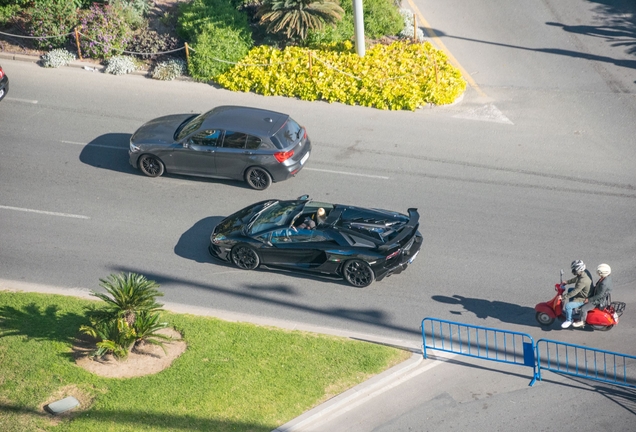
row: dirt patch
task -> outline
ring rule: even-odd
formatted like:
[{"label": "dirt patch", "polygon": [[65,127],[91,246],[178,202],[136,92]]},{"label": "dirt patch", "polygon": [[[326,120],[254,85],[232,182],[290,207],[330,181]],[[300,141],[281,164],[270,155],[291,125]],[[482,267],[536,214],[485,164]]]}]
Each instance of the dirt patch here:
[{"label": "dirt patch", "polygon": [[166,334],[175,340],[165,344],[166,353],[161,347],[147,344],[143,348],[132,351],[126,359],[119,360],[109,355],[101,359],[95,359],[89,356],[96,348],[93,342],[86,340],[79,341],[73,348],[77,365],[92,373],[103,377],[114,378],[129,378],[155,374],[169,367],[175,359],[179,357],[186,349],[186,344],[181,338],[180,333],[173,329],[163,329],[159,333]]}]

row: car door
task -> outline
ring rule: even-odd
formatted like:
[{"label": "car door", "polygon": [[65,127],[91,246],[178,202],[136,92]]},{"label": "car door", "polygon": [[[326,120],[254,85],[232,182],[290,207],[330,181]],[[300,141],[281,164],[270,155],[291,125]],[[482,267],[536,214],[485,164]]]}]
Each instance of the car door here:
[{"label": "car door", "polygon": [[284,228],[272,232],[269,241],[272,246],[262,255],[263,263],[272,265],[300,270],[311,270],[320,267],[326,260],[325,248],[336,243],[331,240],[319,229],[306,229]]},{"label": "car door", "polygon": [[175,173],[179,173],[202,176],[216,176],[216,150],[223,131],[211,129],[204,129],[194,134],[188,138],[180,145],[178,145],[172,155],[174,168],[171,170]]},{"label": "car door", "polygon": [[217,148],[216,158],[217,170],[218,175],[224,177],[234,179],[243,179],[243,173],[248,164],[251,164],[256,156],[256,151],[259,147],[261,143],[260,138],[245,133],[226,130],[224,134],[222,145]]}]

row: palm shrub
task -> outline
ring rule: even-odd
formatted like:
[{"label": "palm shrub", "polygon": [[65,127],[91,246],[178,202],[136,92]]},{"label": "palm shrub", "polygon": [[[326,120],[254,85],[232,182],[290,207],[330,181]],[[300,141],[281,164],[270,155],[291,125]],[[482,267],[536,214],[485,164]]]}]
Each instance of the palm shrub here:
[{"label": "palm shrub", "polygon": [[154,298],[164,295],[157,290],[159,284],[135,273],[122,273],[117,275],[111,275],[106,279],[100,279],[101,285],[108,293],[91,293],[106,303],[102,308],[92,305],[87,308],[87,314],[90,324],[81,326],[79,331],[97,339],[97,348],[93,355],[100,357],[106,354],[111,353],[119,358],[126,357],[133,348],[140,347],[147,343],[160,346],[165,350],[163,343],[172,338],[157,332],[167,326],[167,322],[161,322],[160,310],[162,305],[156,302]]},{"label": "palm shrub", "polygon": [[100,279],[100,286],[106,290],[108,294],[92,292],[92,295],[106,302],[106,311],[111,315],[118,318],[124,318],[130,327],[134,326],[136,319],[138,313],[142,311],[151,312],[159,311],[163,305],[156,302],[155,298],[164,295],[156,289],[160,286],[154,281],[148,280],[145,276],[134,273],[121,273],[117,275],[112,274],[106,279]]},{"label": "palm shrub", "polygon": [[341,20],[344,13],[343,8],[339,5],[338,0],[265,0],[257,12],[257,17],[260,18],[261,25],[267,25],[267,31],[274,33],[285,33],[288,38],[293,39],[298,38],[302,40],[306,39],[309,29],[315,29],[320,30],[327,24],[334,25]]}]

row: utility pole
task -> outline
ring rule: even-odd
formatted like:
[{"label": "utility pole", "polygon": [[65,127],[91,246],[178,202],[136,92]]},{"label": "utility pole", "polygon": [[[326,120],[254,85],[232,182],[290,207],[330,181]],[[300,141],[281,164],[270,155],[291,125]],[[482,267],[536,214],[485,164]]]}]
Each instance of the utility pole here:
[{"label": "utility pole", "polygon": [[363,8],[362,0],[352,0],[353,2],[354,31],[355,39],[356,52],[360,57],[364,57],[365,53],[364,21]]}]

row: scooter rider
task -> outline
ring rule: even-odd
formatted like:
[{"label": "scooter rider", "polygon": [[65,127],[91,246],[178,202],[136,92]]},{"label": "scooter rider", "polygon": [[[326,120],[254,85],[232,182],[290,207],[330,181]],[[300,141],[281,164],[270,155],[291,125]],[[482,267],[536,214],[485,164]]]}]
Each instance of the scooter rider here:
[{"label": "scooter rider", "polygon": [[575,284],[574,288],[562,294],[562,300],[565,304],[564,309],[566,317],[566,321],[562,323],[562,328],[568,328],[572,323],[572,318],[573,310],[582,306],[583,306],[589,294],[593,284],[591,274],[587,269],[583,261],[579,260],[575,260],[571,264],[572,273],[575,277],[563,283],[566,285],[574,283]]},{"label": "scooter rider", "polygon": [[597,268],[597,273],[600,277],[595,287],[594,295],[584,300],[584,304],[581,310],[580,320],[573,324],[574,327],[583,327],[585,324],[588,312],[598,306],[604,307],[607,298],[613,287],[612,282],[610,277],[611,269],[609,265],[602,263]]}]

